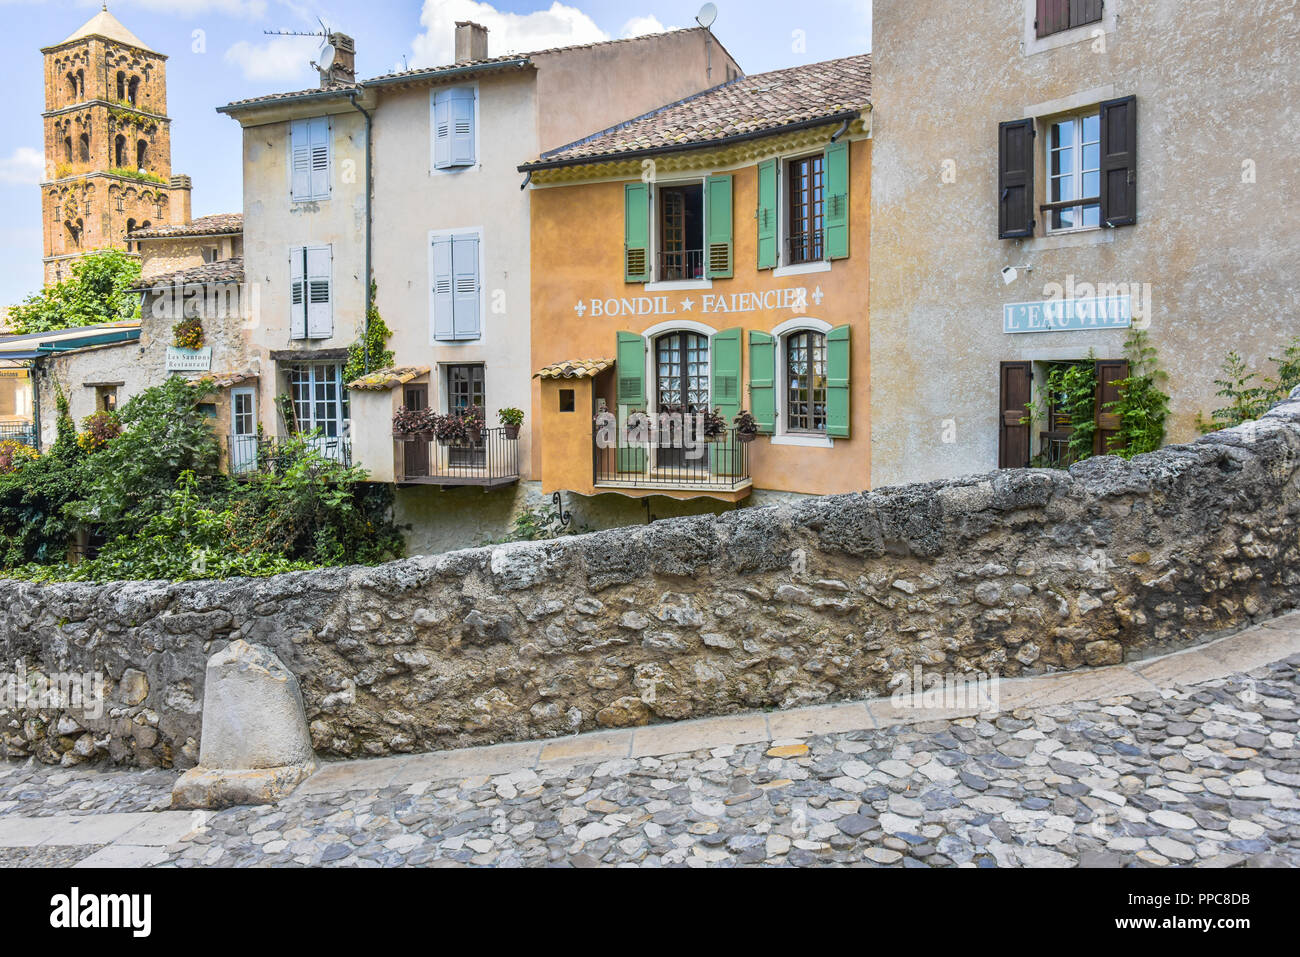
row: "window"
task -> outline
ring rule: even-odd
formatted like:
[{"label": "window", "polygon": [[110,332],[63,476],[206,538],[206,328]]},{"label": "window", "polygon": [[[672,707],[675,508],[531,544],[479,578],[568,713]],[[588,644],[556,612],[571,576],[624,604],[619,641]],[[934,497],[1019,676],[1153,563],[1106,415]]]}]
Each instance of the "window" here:
[{"label": "window", "polygon": [[704,278],[704,229],[703,184],[687,184],[659,188],[659,232],[660,240],[658,281],[700,280]]},{"label": "window", "polygon": [[332,306],[332,246],[316,246],[312,247],[296,247],[290,250],[291,268],[291,307],[290,338],[295,339],[328,339],[333,335]]},{"label": "window", "polygon": [[1035,30],[1039,38],[1050,36],[1074,28],[1101,21],[1103,17],[1104,0],[1036,0]]},{"label": "window", "polygon": [[[1100,113],[1062,119],[1050,124],[1047,142],[1048,202],[1046,209],[1049,232],[1064,232],[1101,227],[1100,194]],[[1068,205],[1077,199],[1078,205]]]},{"label": "window", "polygon": [[791,265],[819,261],[824,258],[823,232],[825,193],[824,158],[821,154],[789,161],[788,168],[788,212],[787,243],[785,263]]},{"label": "window", "polygon": [[296,120],[291,123],[291,191],[293,202],[307,202],[328,200],[331,192],[331,171],[332,159],[331,126],[329,117],[317,117],[309,119]]},{"label": "window", "polygon": [[201,253],[204,264],[209,264],[217,262],[219,254],[218,247],[212,246],[202,247]]},{"label": "window", "polygon": [[477,340],[482,336],[481,319],[480,241],[478,233],[464,233],[433,236],[431,253],[433,341],[460,341]]},{"label": "window", "polygon": [[148,153],[147,144],[145,140],[139,140],[136,145],[136,168],[142,170],[146,168]]},{"label": "window", "polygon": [[476,165],[476,113],[477,93],[474,87],[461,87],[434,91],[432,95],[432,127],[434,168],[440,170],[451,170]]},{"label": "window", "polygon": [[99,411],[112,412],[116,411],[118,404],[118,388],[115,386],[102,386],[96,388],[96,409]]},{"label": "window", "polygon": [[559,412],[564,413],[571,413],[575,411],[576,407],[576,390],[572,389],[562,389],[558,391]]},{"label": "window", "polygon": [[82,162],[88,162],[90,159],[90,138],[88,133],[82,133],[79,138],[79,157]]},{"label": "window", "polygon": [[127,98],[132,106],[137,106],[140,80],[139,76],[132,76],[129,81],[127,88]]},{"label": "window", "polygon": [[291,366],[289,371],[290,391],[296,427],[300,433],[307,434],[318,431],[324,438],[335,438],[344,435],[349,414],[347,391],[343,387],[341,365],[316,363]]},{"label": "window", "polygon": [[825,433],[827,426],[827,355],[825,334],[813,331],[801,331],[789,335],[785,341],[786,403],[786,431]]},{"label": "window", "polygon": [[116,99],[120,102],[125,102],[127,99],[127,92],[126,77],[124,73],[119,71],[116,75]]},{"label": "window", "polygon": [[447,370],[448,411],[461,411],[477,406],[482,411],[485,407],[484,366],[480,364],[467,364],[463,365],[448,365]]}]

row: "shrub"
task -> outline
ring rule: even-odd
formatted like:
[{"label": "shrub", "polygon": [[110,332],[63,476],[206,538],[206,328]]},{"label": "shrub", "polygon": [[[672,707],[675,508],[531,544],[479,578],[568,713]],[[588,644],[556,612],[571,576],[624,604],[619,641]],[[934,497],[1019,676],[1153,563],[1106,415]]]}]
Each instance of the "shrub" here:
[{"label": "shrub", "polygon": [[21,335],[140,318],[140,297],[130,291],[140,279],[141,267],[138,259],[118,250],[100,250],[86,255],[74,261],[70,277],[31,296],[10,310],[9,321],[15,332]]},{"label": "shrub", "polygon": [[1126,458],[1160,449],[1164,443],[1166,422],[1170,412],[1169,397],[1160,387],[1168,375],[1158,367],[1156,348],[1151,345],[1147,333],[1142,330],[1134,330],[1124,344],[1129,366],[1129,377],[1116,383],[1121,397],[1105,406],[1120,417],[1120,426],[1107,451]]},{"label": "shrub", "polygon": [[111,441],[121,435],[121,426],[115,414],[107,411],[98,411],[83,419],[82,431],[77,438],[77,443],[85,452],[93,452],[102,449]]},{"label": "shrub", "polygon": [[20,468],[27,461],[39,457],[39,453],[31,446],[11,440],[0,441],[0,474],[11,474]]}]

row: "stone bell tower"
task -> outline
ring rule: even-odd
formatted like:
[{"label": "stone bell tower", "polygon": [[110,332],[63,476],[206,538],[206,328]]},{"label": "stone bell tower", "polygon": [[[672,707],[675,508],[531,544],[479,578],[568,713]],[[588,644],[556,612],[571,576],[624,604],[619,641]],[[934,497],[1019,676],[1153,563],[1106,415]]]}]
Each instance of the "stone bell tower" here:
[{"label": "stone bell tower", "polygon": [[73,260],[90,251],[106,248],[130,249],[128,234],[132,229],[190,221],[190,182],[188,177],[171,175],[170,126],[166,101],[166,56],[150,49],[105,8],[62,42],[43,49],[45,92],[44,130],[45,182],[41,183],[45,284],[69,277]]}]

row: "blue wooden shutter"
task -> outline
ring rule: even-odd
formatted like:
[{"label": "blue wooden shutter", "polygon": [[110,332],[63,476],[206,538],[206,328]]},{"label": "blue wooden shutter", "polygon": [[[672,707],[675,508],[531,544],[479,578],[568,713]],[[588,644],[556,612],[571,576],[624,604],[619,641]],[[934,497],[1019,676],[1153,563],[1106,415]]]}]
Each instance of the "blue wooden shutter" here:
[{"label": "blue wooden shutter", "polygon": [[306,250],[302,247],[293,247],[290,251],[291,300],[290,331],[290,339],[307,339]]},{"label": "blue wooden shutter", "polygon": [[472,89],[455,89],[450,91],[451,153],[450,162],[452,166],[470,166],[476,163],[475,124],[475,93]]},{"label": "blue wooden shutter", "polygon": [[778,202],[778,165],[775,159],[761,162],[757,167],[758,181],[758,204],[756,213],[757,227],[757,269],[774,269],[778,262],[777,222],[778,218],[777,206]]},{"label": "blue wooden shutter", "polygon": [[331,135],[331,126],[329,117],[318,117],[310,121],[310,149],[311,175],[310,198],[314,200],[328,199],[330,195]]},{"label": "blue wooden shutter", "polygon": [[826,182],[825,205],[825,249],[828,260],[848,258],[850,241],[849,233],[850,175],[850,143],[841,142],[831,145],[825,152],[825,170]]},{"label": "blue wooden shutter", "polygon": [[293,201],[304,201],[311,198],[311,157],[309,120],[296,120],[291,123],[290,151],[291,171],[291,193]]},{"label": "blue wooden shutter", "polygon": [[850,433],[850,358],[850,327],[846,325],[832,329],[827,335],[827,435],[834,437],[848,437]]},{"label": "blue wooden shutter", "polygon": [[469,340],[481,338],[480,309],[479,240],[475,234],[453,236],[452,242],[452,264],[454,276],[454,293],[453,314],[454,336],[455,340]]},{"label": "blue wooden shutter", "polygon": [[757,421],[758,431],[763,434],[772,434],[775,430],[776,409],[775,394],[775,341],[773,336],[759,331],[750,331],[749,338],[750,412]]},{"label": "blue wooden shutter", "polygon": [[435,340],[448,341],[455,340],[453,304],[454,277],[452,259],[452,241],[450,236],[433,239],[432,259],[433,263],[433,331]]},{"label": "blue wooden shutter", "polygon": [[332,250],[330,246],[307,247],[306,254],[306,271],[308,297],[307,312],[307,339],[327,339],[333,335]]},{"label": "blue wooden shutter", "polygon": [[433,92],[433,136],[434,166],[437,170],[451,167],[452,146],[451,103],[446,90]]},{"label": "blue wooden shutter", "polygon": [[625,281],[630,282],[644,282],[650,279],[650,257],[649,250],[650,222],[650,185],[642,182],[625,184]]},{"label": "blue wooden shutter", "polygon": [[733,179],[731,175],[710,177],[706,182],[707,262],[707,276],[711,279],[732,277],[734,272],[733,259]]}]

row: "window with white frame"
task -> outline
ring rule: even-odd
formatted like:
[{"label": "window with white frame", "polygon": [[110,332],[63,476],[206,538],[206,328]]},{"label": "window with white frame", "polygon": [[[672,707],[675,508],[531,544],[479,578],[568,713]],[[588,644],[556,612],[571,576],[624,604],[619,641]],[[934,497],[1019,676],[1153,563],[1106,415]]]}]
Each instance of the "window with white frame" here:
[{"label": "window with white frame", "polygon": [[332,248],[328,246],[292,247],[290,251],[291,300],[290,339],[327,339],[333,336]]},{"label": "window with white frame", "polygon": [[336,438],[344,435],[349,417],[348,395],[342,381],[342,366],[335,363],[307,363],[290,366],[289,371],[289,383],[296,427],[300,434],[319,432],[322,438]]},{"label": "window with white frame", "polygon": [[329,116],[291,121],[290,152],[291,174],[291,194],[293,202],[310,202],[327,200],[330,196],[332,159],[331,122]]},{"label": "window with white frame", "polygon": [[1046,141],[1048,181],[1048,203],[1046,208],[1049,233],[1057,233],[1099,228],[1101,224],[1101,124],[1099,111],[1060,119],[1050,122]]},{"label": "window with white frame", "polygon": [[475,87],[456,87],[434,91],[431,95],[433,167],[437,170],[454,170],[474,166],[477,162],[477,91]]},{"label": "window with white frame", "polygon": [[826,335],[818,330],[802,329],[790,333],[784,338],[782,353],[784,365],[784,424],[786,432],[825,435],[827,427],[827,352]]}]

